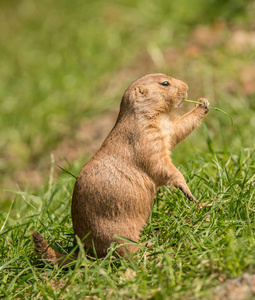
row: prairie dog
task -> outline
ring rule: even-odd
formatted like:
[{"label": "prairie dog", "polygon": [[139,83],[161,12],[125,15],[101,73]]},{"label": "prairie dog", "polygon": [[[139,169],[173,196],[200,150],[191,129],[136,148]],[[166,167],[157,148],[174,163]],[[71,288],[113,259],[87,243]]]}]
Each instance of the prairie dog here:
[{"label": "prairie dog", "polygon": [[[129,85],[123,96],[118,117],[116,123],[98,151],[84,166],[78,176],[74,187],[71,210],[74,232],[81,240],[87,236],[83,242],[84,247],[88,254],[93,255],[93,246],[96,251],[98,257],[104,257],[112,242],[124,243],[114,235],[120,235],[138,242],[142,230],[146,224],[152,209],[153,200],[156,194],[157,187],[164,185],[179,188],[187,198],[197,204],[198,202],[192,194],[182,174],[173,164],[170,157],[172,149],[198,126],[209,111],[209,103],[207,99],[200,98],[197,106],[181,117],[176,117],[173,112],[180,107],[187,96],[188,86],[183,82],[163,74],[149,74],[138,79]],[[45,260],[52,261],[62,257],[57,263],[63,263],[65,255],[55,252],[47,243],[39,233],[33,232],[33,238],[38,252],[44,252],[43,256]],[[115,251],[121,256],[126,255],[126,251],[133,253],[139,248],[134,244],[120,247]]]}]

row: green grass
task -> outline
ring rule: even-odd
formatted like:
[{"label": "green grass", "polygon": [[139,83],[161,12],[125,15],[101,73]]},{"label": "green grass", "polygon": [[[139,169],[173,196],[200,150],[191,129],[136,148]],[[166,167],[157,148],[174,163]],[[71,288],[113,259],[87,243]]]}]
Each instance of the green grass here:
[{"label": "green grass", "polygon": [[[254,110],[255,96],[253,67],[255,57],[254,46],[247,41],[244,47],[233,40],[236,30],[247,34],[254,26],[254,4],[250,1],[183,1],[149,1],[141,0],[109,1],[82,1],[40,2],[32,0],[20,1],[13,0],[0,2],[1,63],[0,74],[0,152],[0,185],[9,192],[2,195],[0,201],[0,297],[11,299],[94,299],[181,299],[208,298],[223,280],[236,277],[244,272],[254,272],[255,250],[254,230],[255,226],[255,127]],[[36,169],[39,164],[49,165],[51,152],[63,141],[73,140],[78,126],[90,119],[118,106],[123,92],[129,82],[146,72],[165,72],[188,83],[190,100],[207,97],[211,105],[227,112],[233,118],[233,126],[227,116],[211,109],[203,125],[173,151],[173,162],[182,171],[194,196],[202,203],[209,201],[213,205],[199,209],[185,198],[181,192],[163,187],[159,190],[150,219],[141,237],[141,248],[135,256],[116,260],[112,255],[117,245],[112,245],[108,257],[99,260],[86,257],[81,249],[77,262],[68,271],[46,264],[34,253],[31,232],[37,229],[57,249],[69,253],[76,244],[74,239],[70,212],[71,197],[75,178],[64,172],[60,175],[55,174],[56,167],[53,163],[44,176],[48,178],[39,189],[25,188],[12,188],[16,182],[16,172],[27,168]],[[84,148],[84,156],[72,162],[63,162],[62,167],[75,176],[90,154]],[[185,104],[186,109],[193,108],[193,104]]]},{"label": "green grass", "polygon": [[[9,215],[1,214],[1,224],[7,223],[2,229],[0,235],[2,247],[0,292],[2,296],[10,296],[16,299],[33,295],[34,298],[57,299],[61,298],[68,299],[84,298],[85,296],[116,299],[125,298],[143,298],[163,299],[171,295],[173,300],[183,296],[194,298],[210,295],[213,287],[219,284],[219,280],[223,275],[227,278],[235,277],[245,271],[254,272],[254,257],[255,245],[254,234],[255,218],[254,183],[255,151],[247,150],[241,153],[227,157],[221,154],[197,156],[195,160],[189,162],[187,170],[182,170],[194,194],[201,202],[210,201],[213,205],[199,209],[187,200],[180,192],[161,188],[155,201],[152,214],[141,238],[142,249],[133,257],[126,259],[115,259],[111,256],[99,260],[86,258],[82,251],[77,262],[72,269],[64,270],[43,264],[31,251],[33,247],[30,234],[32,230],[39,230],[57,249],[69,252],[73,246],[73,235],[70,216],[70,203],[74,178],[70,176],[61,180],[61,184],[49,184],[47,190],[40,195],[31,195],[24,193],[17,197]],[[110,254],[117,246],[113,245]]]}]

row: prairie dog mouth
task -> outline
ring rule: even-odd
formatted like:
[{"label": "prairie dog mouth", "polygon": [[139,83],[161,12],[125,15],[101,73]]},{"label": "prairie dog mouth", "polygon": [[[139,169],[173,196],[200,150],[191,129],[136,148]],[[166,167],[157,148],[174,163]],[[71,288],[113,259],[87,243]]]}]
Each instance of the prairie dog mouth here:
[{"label": "prairie dog mouth", "polygon": [[180,107],[184,102],[187,98],[187,93],[184,93],[186,94],[180,97],[180,101],[178,102],[177,107]]}]

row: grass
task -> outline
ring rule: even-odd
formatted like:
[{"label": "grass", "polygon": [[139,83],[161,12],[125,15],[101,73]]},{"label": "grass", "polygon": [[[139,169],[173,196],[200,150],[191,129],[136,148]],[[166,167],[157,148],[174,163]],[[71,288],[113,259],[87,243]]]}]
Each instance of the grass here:
[{"label": "grass", "polygon": [[[232,126],[233,124],[233,122],[232,118],[229,114],[222,110],[216,107],[214,107],[210,106],[210,109],[213,109],[222,113],[226,115],[230,118],[231,122]],[[185,100],[185,102],[193,103],[197,104],[201,104],[202,103],[197,101],[191,100]]]},{"label": "grass", "polygon": [[[0,220],[3,225],[7,218],[8,226],[3,226],[0,237],[3,241],[1,271],[0,291],[2,296],[17,298],[23,298],[33,294],[33,298],[57,299],[82,298],[95,296],[101,298],[143,298],[164,299],[170,295],[174,300],[185,296],[190,298],[207,297],[212,294],[212,288],[225,278],[236,277],[245,271],[254,272],[254,229],[255,223],[254,212],[255,204],[254,197],[255,191],[254,180],[255,152],[248,149],[241,153],[227,157],[221,154],[197,156],[195,160],[189,162],[187,170],[182,170],[194,194],[200,202],[210,201],[213,205],[199,209],[187,200],[180,192],[161,188],[155,201],[152,214],[141,238],[142,248],[135,256],[127,259],[115,259],[110,255],[104,259],[89,259],[81,252],[76,264],[69,271],[43,264],[32,251],[30,232],[34,229],[38,230],[60,250],[69,252],[73,245],[73,235],[70,216],[70,203],[74,178],[70,176],[61,180],[61,184],[49,184],[47,189],[43,194],[35,196],[20,192],[16,200],[23,198],[23,203],[12,207],[9,216],[2,214]],[[116,246],[112,245],[112,253]]]},{"label": "grass", "polygon": [[[37,2],[32,0],[18,1],[0,2],[0,30],[2,37],[0,79],[1,118],[0,147],[3,155],[0,161],[0,184],[9,192],[2,195],[0,201],[0,297],[10,299],[32,298],[37,299],[195,299],[202,298],[206,299],[213,294],[214,288],[229,278],[234,278],[245,272],[254,273],[255,249],[254,231],[255,225],[255,171],[254,103],[255,91],[253,87],[254,46],[250,42],[251,36],[242,44],[234,39],[238,30],[245,36],[254,26],[254,4],[250,1],[177,1],[134,1],[130,0],[105,2],[100,0],[85,3],[81,1]],[[117,106],[122,93],[131,80],[141,75],[141,73],[166,72],[189,83],[191,100],[206,96],[212,105],[228,113],[234,121],[232,126],[227,116],[211,109],[202,126],[174,150],[173,160],[183,173],[194,196],[202,203],[213,204],[199,209],[185,198],[181,192],[163,187],[158,192],[150,219],[141,236],[141,248],[135,256],[117,260],[111,255],[117,247],[113,244],[108,256],[100,260],[87,257],[81,249],[77,262],[65,270],[43,263],[33,250],[31,231],[38,230],[56,249],[69,253],[76,244],[73,233],[70,211],[71,198],[75,177],[90,153],[72,162],[63,162],[60,167],[68,170],[57,176],[53,157],[47,180],[37,190],[29,187],[11,188],[16,182],[16,172],[28,167],[36,169],[39,164],[49,164],[50,154],[60,142],[74,140],[78,125],[96,115],[99,121],[102,113]],[[186,104],[188,110],[195,104]]]}]

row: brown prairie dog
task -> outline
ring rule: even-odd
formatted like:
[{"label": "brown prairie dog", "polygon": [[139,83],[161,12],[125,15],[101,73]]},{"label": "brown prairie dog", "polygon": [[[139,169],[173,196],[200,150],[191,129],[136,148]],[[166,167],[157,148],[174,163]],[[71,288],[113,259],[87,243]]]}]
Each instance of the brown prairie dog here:
[{"label": "brown prairie dog", "polygon": [[[205,99],[199,99],[202,105],[198,105],[188,113],[181,117],[174,116],[173,112],[178,109],[186,98],[188,87],[184,82],[162,74],[150,74],[136,80],[128,87],[123,96],[118,117],[115,125],[98,151],[84,166],[78,176],[74,187],[72,203],[72,217],[74,232],[81,240],[88,235],[83,242],[85,250],[92,256],[94,246],[98,257],[104,257],[112,242],[123,243],[114,236],[120,235],[138,242],[142,230],[146,224],[152,209],[153,200],[156,194],[157,187],[164,185],[179,188],[189,200],[198,203],[190,191],[182,174],[173,164],[170,157],[173,148],[199,125],[209,110],[209,102]],[[33,236],[38,252],[45,251],[43,255],[44,259],[53,261],[59,257],[64,256],[51,249],[39,233],[35,232]],[[124,256],[127,251],[133,253],[139,248],[135,245],[127,245],[117,249],[118,255]]]}]

